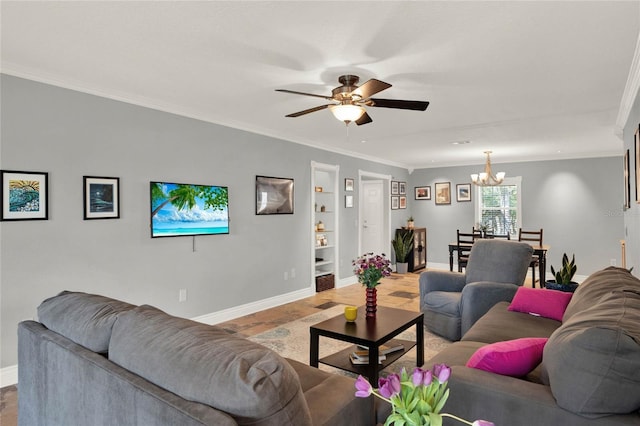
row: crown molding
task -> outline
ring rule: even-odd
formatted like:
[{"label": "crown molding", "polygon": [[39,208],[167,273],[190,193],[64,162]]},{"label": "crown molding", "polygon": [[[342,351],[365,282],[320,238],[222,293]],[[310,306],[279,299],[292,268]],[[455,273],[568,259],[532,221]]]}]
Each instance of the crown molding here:
[{"label": "crown molding", "polygon": [[630,113],[638,94],[638,90],[640,89],[640,34],[639,34],[631,66],[623,94],[616,122],[616,128],[613,132],[621,139],[623,139],[623,130],[629,118]]}]

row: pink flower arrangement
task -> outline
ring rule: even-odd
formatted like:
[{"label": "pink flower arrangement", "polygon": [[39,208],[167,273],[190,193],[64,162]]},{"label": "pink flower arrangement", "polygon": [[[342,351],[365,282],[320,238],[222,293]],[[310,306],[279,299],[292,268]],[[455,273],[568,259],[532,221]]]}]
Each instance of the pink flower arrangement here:
[{"label": "pink flower arrangement", "polygon": [[432,370],[424,370],[420,368],[415,368],[411,377],[403,367],[400,375],[394,374],[379,379],[379,386],[376,391],[367,380],[360,375],[356,381],[356,397],[368,397],[372,394],[390,403],[392,407],[392,412],[385,422],[385,426],[396,425],[423,426],[441,426],[443,417],[448,417],[472,426],[495,426],[492,422],[484,420],[478,420],[471,422],[450,414],[441,412],[449,396],[447,385],[452,370],[444,364],[435,364]]},{"label": "pink flower arrangement", "polygon": [[369,288],[374,288],[379,284],[381,278],[390,276],[392,271],[389,260],[386,257],[384,253],[380,255],[375,255],[372,253],[367,253],[352,261],[354,268],[354,272],[358,277],[358,281]]}]

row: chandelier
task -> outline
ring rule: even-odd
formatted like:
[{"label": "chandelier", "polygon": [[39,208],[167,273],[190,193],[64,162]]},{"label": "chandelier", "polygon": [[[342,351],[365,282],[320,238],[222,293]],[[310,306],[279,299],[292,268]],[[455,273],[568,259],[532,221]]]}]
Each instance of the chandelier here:
[{"label": "chandelier", "polygon": [[505,176],[505,172],[499,172],[494,175],[491,168],[490,153],[491,155],[492,151],[483,151],[486,155],[486,163],[485,167],[484,172],[477,174],[471,174],[472,181],[475,185],[482,186],[491,186],[500,185],[504,180]]}]

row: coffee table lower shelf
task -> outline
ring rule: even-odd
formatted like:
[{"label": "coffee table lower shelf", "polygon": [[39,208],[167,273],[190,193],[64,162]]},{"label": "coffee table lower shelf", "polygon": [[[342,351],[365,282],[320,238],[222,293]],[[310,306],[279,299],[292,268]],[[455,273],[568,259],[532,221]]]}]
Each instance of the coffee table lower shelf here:
[{"label": "coffee table lower shelf", "polygon": [[[366,378],[368,374],[367,370],[368,365],[355,365],[351,363],[349,356],[350,353],[356,350],[357,346],[353,345],[341,351],[323,358],[319,359],[320,363],[344,370],[363,375]],[[411,349],[415,346],[417,342],[399,339],[393,339],[385,343],[385,345],[393,346],[401,343],[405,349],[393,352],[386,355],[386,359],[381,362],[383,363],[378,364],[378,371],[382,370],[407,353]],[[377,383],[376,383],[371,385],[377,386]]]}]

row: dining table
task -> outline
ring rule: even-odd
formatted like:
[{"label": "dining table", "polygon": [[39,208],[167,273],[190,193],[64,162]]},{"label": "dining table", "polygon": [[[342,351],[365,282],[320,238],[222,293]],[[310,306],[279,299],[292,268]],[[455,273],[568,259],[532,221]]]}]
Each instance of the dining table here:
[{"label": "dining table", "polygon": [[[539,257],[539,274],[541,286],[543,288],[546,281],[546,255],[551,246],[545,244],[541,245],[535,244],[531,244],[534,251],[533,254]],[[459,246],[457,242],[453,242],[448,244],[449,256],[449,261],[450,271],[453,271],[454,259],[454,251],[457,251]],[[465,247],[471,247],[473,244],[460,244],[460,246]]]}]

